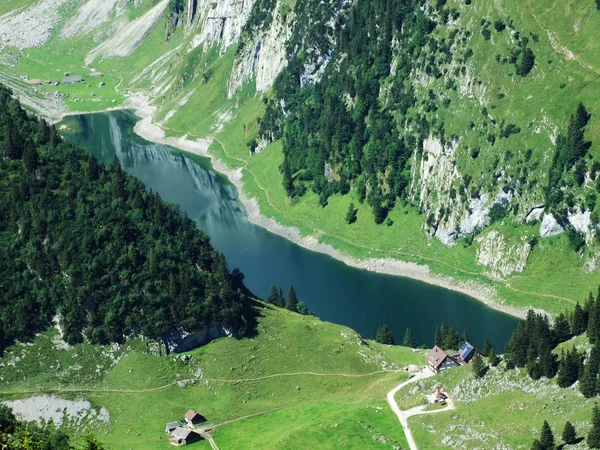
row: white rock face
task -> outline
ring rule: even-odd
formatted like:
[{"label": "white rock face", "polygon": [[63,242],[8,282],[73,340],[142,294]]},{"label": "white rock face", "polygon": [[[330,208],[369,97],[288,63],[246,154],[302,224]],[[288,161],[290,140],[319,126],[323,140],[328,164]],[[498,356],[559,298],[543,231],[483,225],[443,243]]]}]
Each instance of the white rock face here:
[{"label": "white rock face", "polygon": [[[66,23],[61,32],[62,38],[68,38],[86,33],[98,26],[106,22],[109,18],[110,13],[118,6],[122,7],[128,0],[89,0],[80,7],[75,15]],[[125,11],[124,9],[118,8],[115,15],[118,16]]]},{"label": "white rock face", "polygon": [[49,38],[54,27],[60,21],[59,8],[69,0],[41,0],[34,5],[28,8],[21,8],[6,14],[0,17],[0,50],[6,47],[15,47],[21,49],[42,46]]},{"label": "white rock face", "polygon": [[199,33],[193,37],[188,52],[202,44],[205,50],[214,45],[221,45],[221,52],[225,51],[228,47],[238,42],[243,28],[249,16],[255,1],[256,0],[219,0],[215,1],[207,0],[198,0],[196,15]]},{"label": "white rock face", "polygon": [[558,223],[552,214],[545,214],[543,218],[542,223],[540,227],[540,237],[548,237],[562,233],[564,230],[562,226]]},{"label": "white rock face", "polygon": [[110,38],[91,51],[86,57],[85,62],[88,65],[98,58],[115,57],[125,57],[131,54],[143,41],[154,28],[163,16],[168,4],[168,0],[163,0],[142,16],[122,27]]},{"label": "white rock face", "polygon": [[586,211],[584,212],[578,212],[574,214],[568,214],[568,219],[571,225],[578,231],[582,233],[586,234],[586,236],[590,234],[591,216],[591,211]]},{"label": "white rock face", "polygon": [[515,243],[513,244],[507,242],[504,236],[498,232],[494,230],[476,239],[480,246],[477,251],[478,263],[491,269],[493,275],[497,278],[502,278],[515,273],[522,272],[525,267],[531,248],[528,242]]},{"label": "white rock face", "polygon": [[284,19],[280,12],[280,0],[278,0],[273,12],[273,19],[268,29],[264,31],[262,29],[257,32],[251,42],[247,43],[241,54],[236,60],[230,79],[229,94],[230,98],[247,82],[256,75],[256,91],[262,93],[268,91],[272,86],[276,76],[287,66],[286,51],[286,43],[291,34],[291,29],[288,24],[292,22],[291,13]]}]

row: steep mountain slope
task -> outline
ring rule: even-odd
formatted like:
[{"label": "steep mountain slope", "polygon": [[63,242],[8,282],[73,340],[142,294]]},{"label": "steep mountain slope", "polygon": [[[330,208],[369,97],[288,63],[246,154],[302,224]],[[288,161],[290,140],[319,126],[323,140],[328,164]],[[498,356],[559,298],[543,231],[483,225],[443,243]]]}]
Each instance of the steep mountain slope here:
[{"label": "steep mountain slope", "polygon": [[[50,7],[47,1],[13,0],[0,10],[0,36],[4,37],[0,78],[37,108],[50,100],[65,110],[90,111],[122,105],[138,107],[154,104],[154,121],[169,135],[212,140],[210,152],[232,169],[241,169],[245,195],[255,198],[262,213],[356,259],[393,258],[428,265],[429,281],[452,277],[452,283],[480,297],[519,307],[531,305],[557,313],[592,288],[600,260],[600,248],[596,241],[599,219],[597,193],[599,123],[597,44],[593,34],[600,24],[600,14],[593,0],[560,4],[547,0],[537,2],[461,0],[411,1],[278,0],[160,1],[66,1],[44,16],[44,29],[11,44],[10,32],[25,26],[33,13]],[[15,77],[47,79],[62,78],[63,72],[86,75],[93,69],[103,71],[103,88],[86,84],[33,87]],[[356,223],[346,224],[345,215],[353,207],[357,212]]]}]

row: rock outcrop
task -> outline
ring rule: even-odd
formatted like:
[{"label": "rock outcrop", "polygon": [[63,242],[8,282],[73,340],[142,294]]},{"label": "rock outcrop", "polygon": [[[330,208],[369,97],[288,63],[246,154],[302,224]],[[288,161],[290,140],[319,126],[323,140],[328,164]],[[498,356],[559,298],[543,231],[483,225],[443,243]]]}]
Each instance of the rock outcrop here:
[{"label": "rock outcrop", "polygon": [[516,273],[522,272],[525,267],[531,248],[526,237],[522,237],[521,242],[510,243],[501,233],[495,230],[477,238],[479,245],[477,252],[477,257],[478,263],[490,269],[493,276],[499,279],[510,275]]}]

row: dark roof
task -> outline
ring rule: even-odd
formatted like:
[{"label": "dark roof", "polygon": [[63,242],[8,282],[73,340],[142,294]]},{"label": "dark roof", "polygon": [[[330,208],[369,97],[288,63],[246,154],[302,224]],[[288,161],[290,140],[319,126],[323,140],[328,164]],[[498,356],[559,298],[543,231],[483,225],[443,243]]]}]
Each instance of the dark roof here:
[{"label": "dark roof", "polygon": [[461,347],[459,351],[460,355],[460,359],[467,360],[471,354],[475,349],[474,348],[470,343],[466,342],[461,346]]},{"label": "dark roof", "polygon": [[430,365],[437,370],[442,363],[443,363],[446,358],[454,359],[449,354],[442,349],[436,345],[433,348],[427,356],[427,360]]},{"label": "dark roof", "polygon": [[201,417],[197,412],[193,410],[189,410],[185,415],[185,419],[190,420],[190,421]]}]

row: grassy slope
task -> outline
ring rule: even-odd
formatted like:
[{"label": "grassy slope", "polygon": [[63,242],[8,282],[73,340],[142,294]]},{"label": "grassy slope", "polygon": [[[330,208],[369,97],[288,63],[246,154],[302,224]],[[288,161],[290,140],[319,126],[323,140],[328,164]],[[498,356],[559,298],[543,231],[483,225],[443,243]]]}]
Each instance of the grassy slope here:
[{"label": "grassy slope", "polygon": [[[15,345],[5,357],[5,362],[19,358],[15,366],[5,365],[0,382],[0,399],[21,398],[24,392],[47,392],[67,398],[87,398],[96,407],[106,406],[111,416],[111,426],[105,435],[100,429],[103,440],[114,450],[131,448],[168,449],[163,431],[164,423],[178,418],[190,408],[195,408],[215,424],[259,413],[267,412],[247,420],[241,420],[218,428],[213,437],[221,448],[268,448],[268,442],[277,448],[314,448],[317,442],[321,448],[392,448],[392,444],[407,446],[394,415],[385,404],[385,393],[406,376],[400,373],[375,373],[390,365],[423,364],[423,355],[401,347],[392,348],[371,342],[363,343],[358,335],[348,328],[268,307],[261,307],[257,337],[242,340],[222,339],[189,353],[193,358],[188,362],[147,354],[144,342],[133,341],[116,350],[83,344],[68,350],[56,349],[51,340],[52,331],[37,337],[33,346]],[[202,380],[183,389],[173,383],[178,380],[195,378],[199,369],[204,371]],[[294,374],[299,372],[316,372],[324,375]],[[387,445],[372,437],[382,436]],[[335,374],[360,375],[344,378]],[[197,448],[209,448],[204,442]]]},{"label": "grassy slope", "polygon": [[584,399],[577,388],[559,389],[555,380],[542,379],[537,381],[530,380],[524,371],[507,371],[502,365],[498,368],[492,368],[482,380],[475,380],[470,366],[453,369],[413,386],[408,391],[400,391],[397,396],[401,408],[411,407],[422,403],[424,395],[432,393],[436,387],[444,387],[454,400],[457,409],[451,412],[411,417],[409,421],[416,440],[422,448],[433,449],[471,449],[482,448],[482,443],[487,448],[529,448],[533,439],[537,437],[544,420],[548,420],[559,444],[562,430],[566,421],[571,421],[580,436],[585,436],[590,428],[591,412],[595,399]]}]

